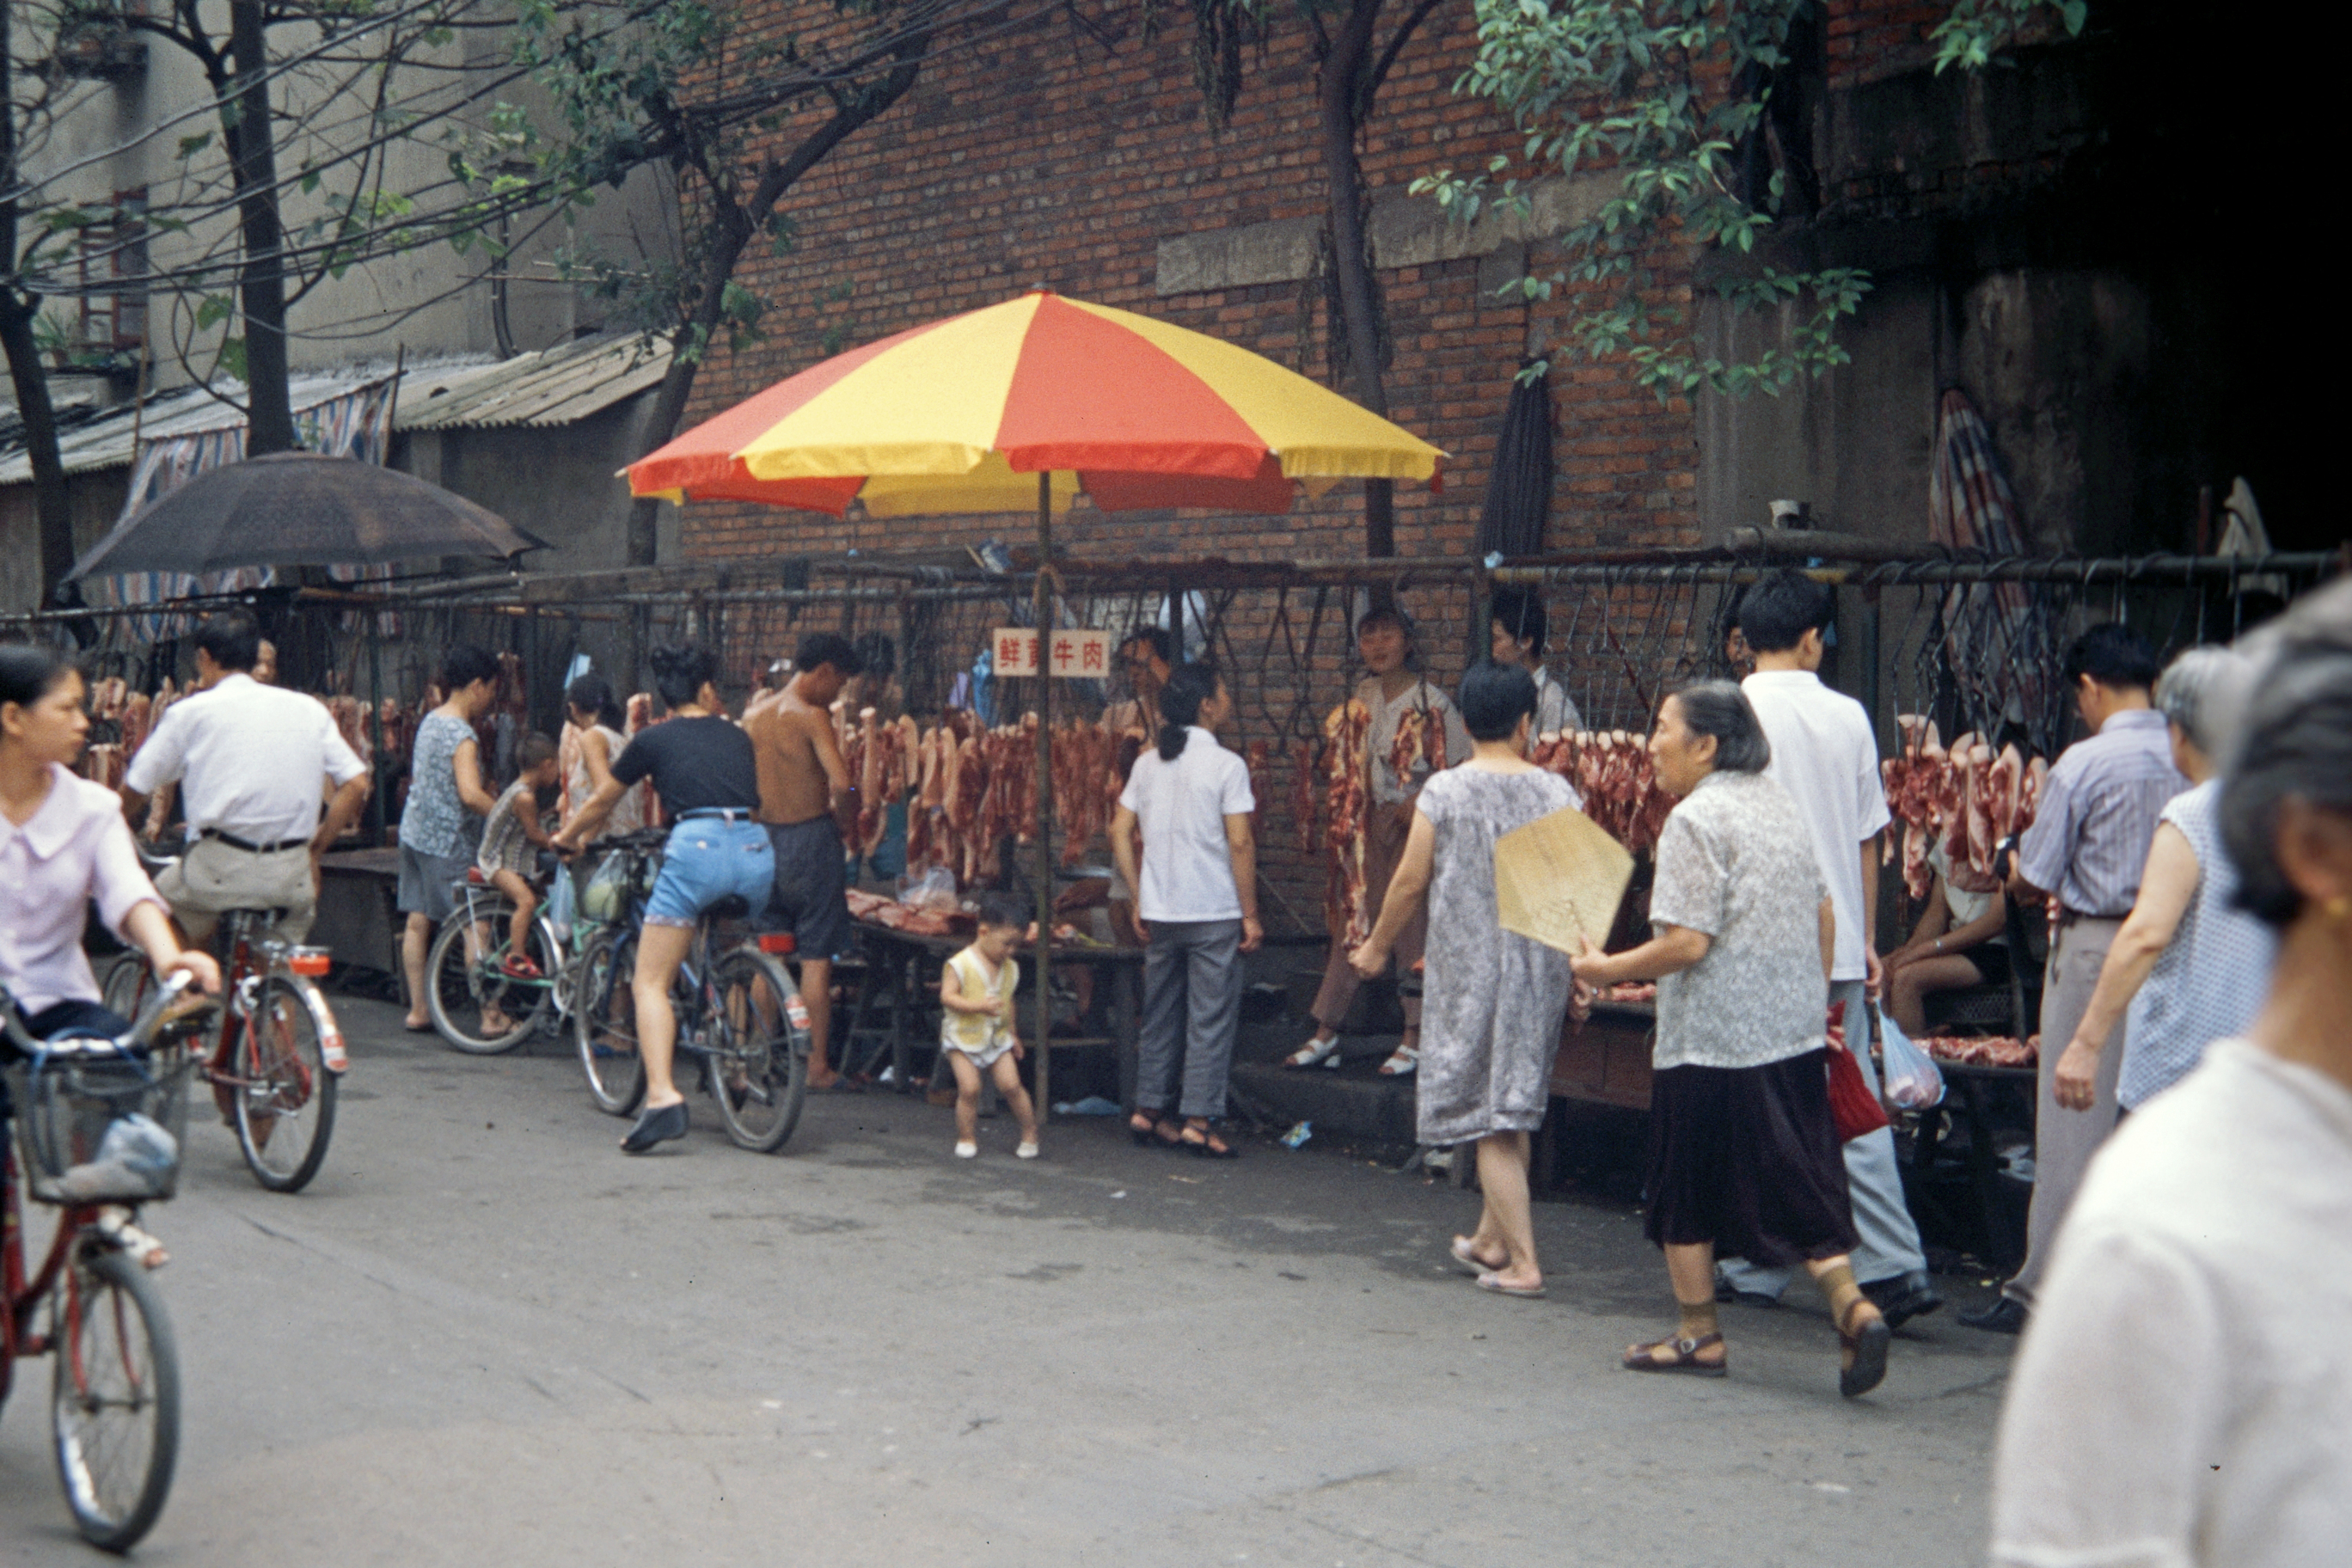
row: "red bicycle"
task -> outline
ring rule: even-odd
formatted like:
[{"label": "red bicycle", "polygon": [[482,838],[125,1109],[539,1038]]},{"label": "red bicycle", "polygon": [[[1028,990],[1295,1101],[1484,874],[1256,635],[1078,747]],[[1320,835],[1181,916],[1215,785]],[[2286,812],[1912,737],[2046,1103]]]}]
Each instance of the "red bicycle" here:
[{"label": "red bicycle", "polygon": [[[167,1259],[162,1245],[138,1225],[138,1205],[169,1198],[175,1187],[191,1058],[181,1041],[208,1006],[186,1013],[175,1007],[188,977],[178,975],[155,991],[132,1027],[116,1038],[32,1039],[21,1026],[13,1000],[0,987],[0,1019],[17,1060],[6,1075],[17,1137],[0,1136],[0,1401],[5,1400],[17,1358],[53,1354],[51,1412],[55,1455],[68,1505],[84,1539],[109,1551],[124,1552],[148,1533],[169,1491],[179,1436],[179,1380],[173,1331],[149,1274]],[[23,1196],[57,1207],[58,1224],[39,1268],[26,1272]]]},{"label": "red bicycle", "polygon": [[[235,1128],[246,1163],[257,1181],[273,1192],[298,1193],[313,1178],[325,1158],[335,1119],[339,1082],[348,1065],[343,1037],[317,980],[330,971],[330,952],[325,948],[295,946],[259,936],[278,917],[273,910],[233,910],[222,916],[219,942],[224,998],[218,1039],[201,1069],[224,1116]],[[100,982],[105,1006],[126,1017],[140,1013],[156,985],[144,956],[132,951],[116,957]]]}]

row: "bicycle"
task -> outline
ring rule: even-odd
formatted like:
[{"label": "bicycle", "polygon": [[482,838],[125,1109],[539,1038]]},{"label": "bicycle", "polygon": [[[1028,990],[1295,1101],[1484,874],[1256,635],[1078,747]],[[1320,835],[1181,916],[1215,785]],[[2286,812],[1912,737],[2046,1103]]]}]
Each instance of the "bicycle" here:
[{"label": "bicycle", "polygon": [[[812,1036],[808,1012],[780,957],[794,950],[789,933],[768,933],[713,951],[719,927],[751,912],[743,900],[729,897],[702,916],[671,992],[679,1061],[698,1067],[704,1088],[715,1100],[731,1142],[755,1152],[774,1152],[789,1142],[804,1105]],[[646,1089],[638,1053],[632,984],[645,907],[666,832],[646,831],[602,841],[601,847],[630,858],[617,884],[624,891],[618,919],[582,946],[573,992],[575,1040],[593,1101],[610,1115],[627,1116],[636,1110]]]},{"label": "bicycle", "polygon": [[[341,1029],[317,981],[330,972],[328,949],[296,945],[256,935],[283,917],[282,910],[239,910],[224,912],[216,945],[223,963],[225,1001],[218,1040],[199,1070],[236,1135],[247,1165],[265,1189],[289,1194],[301,1191],[320,1169],[333,1131],[340,1081],[349,1064]],[[100,983],[105,1006],[127,1017],[142,1012],[154,982],[142,956],[128,952],[114,959]]]},{"label": "bicycle", "polygon": [[[16,1359],[54,1353],[51,1416],[54,1452],[69,1509],[84,1539],[110,1552],[126,1552],[152,1529],[169,1492],[179,1439],[180,1394],[175,1341],[149,1271],[166,1260],[162,1245],[137,1225],[139,1203],[168,1199],[175,1188],[192,1058],[179,1041],[200,1015],[174,1012],[189,977],[179,973],[153,991],[132,1026],[116,1038],[33,1039],[19,1022],[14,1001],[0,988],[6,1041],[26,1059],[12,1069],[17,1138],[12,1142],[0,1114],[0,1403],[5,1403]],[[58,1207],[58,1223],[38,1270],[27,1274],[21,1197]],[[133,1113],[146,1117],[171,1140],[153,1139],[131,1158],[118,1145],[113,1128]],[[36,1319],[44,1301],[49,1309],[45,1331]]]},{"label": "bicycle", "polygon": [[[528,932],[526,956],[538,973],[531,978],[507,973],[504,963],[511,950],[512,902],[490,885],[478,868],[468,868],[465,879],[453,885],[458,906],[444,920],[428,952],[426,997],[429,1015],[438,1034],[455,1048],[477,1056],[509,1052],[543,1027],[558,1027],[570,1016],[572,974],[566,942],[549,914],[552,900],[542,900]],[[480,1025],[493,1009],[509,1022],[507,1030],[496,1033]],[[468,1011],[478,1026],[469,1032],[460,1021]]]}]

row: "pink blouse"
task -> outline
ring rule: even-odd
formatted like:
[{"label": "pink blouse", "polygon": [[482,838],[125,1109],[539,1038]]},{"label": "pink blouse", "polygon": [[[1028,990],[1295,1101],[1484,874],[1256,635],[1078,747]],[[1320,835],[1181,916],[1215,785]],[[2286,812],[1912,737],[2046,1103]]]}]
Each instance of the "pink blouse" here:
[{"label": "pink blouse", "polygon": [[51,789],[37,812],[20,827],[0,813],[0,979],[17,1006],[29,1016],[63,1000],[100,1001],[100,993],[81,945],[86,905],[93,898],[107,926],[120,933],[130,912],[142,900],[163,904],[142,867],[119,798],[113,792],[51,763]]}]

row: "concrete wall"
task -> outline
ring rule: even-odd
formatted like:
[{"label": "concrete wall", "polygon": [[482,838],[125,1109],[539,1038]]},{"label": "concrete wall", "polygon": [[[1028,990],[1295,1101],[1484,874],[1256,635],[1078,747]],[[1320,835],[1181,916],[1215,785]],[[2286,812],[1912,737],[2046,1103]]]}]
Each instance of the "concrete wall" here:
[{"label": "concrete wall", "polygon": [[[628,489],[617,470],[639,456],[655,396],[648,392],[572,425],[549,427],[519,426],[411,432],[397,438],[391,464],[471,499],[556,547],[527,558],[530,570],[554,572],[595,570],[625,566]],[[664,507],[660,553],[666,561],[677,555],[677,510]],[[482,563],[478,569],[493,571],[496,563]]]},{"label": "concrete wall", "polygon": [[[660,171],[642,170],[566,225],[553,222],[533,235],[534,218],[518,217],[509,230],[513,254],[499,259],[478,245],[464,255],[443,244],[357,263],[341,277],[321,279],[289,308],[289,363],[297,370],[392,359],[398,350],[497,352],[491,273],[507,274],[509,336],[519,352],[542,348],[604,323],[609,306],[559,280],[546,263],[560,246],[592,247],[642,262],[646,245],[674,258],[677,213],[674,184]],[[152,211],[191,218],[188,234],[150,233],[152,264],[163,271],[236,254],[233,209],[199,217],[228,197],[216,115],[185,112],[211,97],[200,67],[177,47],[146,37],[146,68],[117,81],[74,82],[64,92],[55,123],[26,148],[22,167],[44,201],[109,205],[117,192],[146,187]],[[310,116],[327,134],[309,139],[285,132],[276,155],[281,179],[295,176],[306,163],[365,140],[367,109],[341,89],[347,73],[312,66],[289,68],[272,84],[273,110],[282,120]],[[243,329],[234,321],[197,332],[193,319],[203,296],[234,294],[233,279],[215,278],[175,295],[159,291],[150,300],[151,387],[169,388],[213,374],[220,337]],[[394,78],[392,92],[437,103],[459,64],[494,65],[506,58],[502,34],[480,28],[419,58],[444,69],[410,68]],[[384,146],[383,189],[398,194],[448,184],[446,125]],[[291,246],[306,244],[299,232],[353,182],[348,164],[327,174],[315,192],[285,191],[282,216]],[[304,26],[278,26],[269,33],[275,57],[290,60],[311,37]],[[513,82],[493,95],[546,116],[545,99],[530,82]],[[207,0],[201,13],[225,37],[226,7]],[[178,154],[182,139],[210,133],[211,142],[184,159]],[[79,314],[73,300],[60,297],[50,308],[60,318]],[[419,198],[422,211],[453,199],[445,189]]]}]

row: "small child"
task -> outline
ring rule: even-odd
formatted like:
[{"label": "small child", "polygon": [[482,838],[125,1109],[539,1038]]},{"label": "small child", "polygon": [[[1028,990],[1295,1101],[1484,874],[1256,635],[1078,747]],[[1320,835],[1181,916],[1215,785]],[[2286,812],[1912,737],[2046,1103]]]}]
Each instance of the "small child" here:
[{"label": "small child", "polygon": [[977,1154],[976,1124],[983,1069],[991,1070],[1001,1095],[1013,1110],[1022,1131],[1016,1156],[1030,1160],[1038,1156],[1037,1126],[1032,1100],[1021,1083],[1015,1065],[1024,1053],[1013,1022],[1019,964],[1011,955],[1023,940],[1029,919],[1024,906],[1004,894],[990,894],[982,900],[975,942],[947,961],[940,982],[942,1054],[954,1073],[958,1087],[956,1157],[971,1158]]},{"label": "small child", "polygon": [[514,906],[507,956],[500,966],[509,976],[523,980],[543,979],[529,954],[529,933],[540,898],[530,876],[537,869],[535,850],[549,847],[551,841],[541,824],[541,795],[556,785],[559,771],[557,745],[542,732],[526,734],[519,747],[520,776],[499,797],[486,822],[477,859],[480,870]]}]

